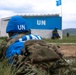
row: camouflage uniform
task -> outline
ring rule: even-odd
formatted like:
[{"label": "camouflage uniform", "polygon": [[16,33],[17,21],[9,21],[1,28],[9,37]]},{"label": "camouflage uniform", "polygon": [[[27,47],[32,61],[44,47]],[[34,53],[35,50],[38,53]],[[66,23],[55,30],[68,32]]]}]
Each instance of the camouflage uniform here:
[{"label": "camouflage uniform", "polygon": [[5,59],[5,54],[6,50],[7,46],[6,48],[7,40],[6,38],[4,39],[3,40],[0,44],[0,61],[4,59]]},{"label": "camouflage uniform", "polygon": [[56,46],[50,45],[41,40],[42,38],[40,36],[29,34],[29,30],[28,26],[27,26],[25,21],[22,17],[18,16],[16,16],[12,17],[9,21],[6,29],[6,33],[8,33],[10,38],[10,40],[8,42],[6,48],[7,46],[6,54],[6,58],[9,58],[9,60],[12,59],[12,67],[13,67],[17,68],[15,70],[15,74],[18,75],[44,75],[48,74],[46,75],[51,75],[56,68],[60,66],[58,66],[59,62],[60,56],[62,57],[62,54],[60,52],[58,47]]},{"label": "camouflage uniform", "polygon": [[[44,42],[45,41],[37,40],[28,40],[30,41],[26,41],[25,44],[25,49],[23,50],[21,55],[17,55],[13,56],[13,60],[14,60],[13,66],[17,68],[16,73],[17,75],[21,75],[19,74],[24,75],[44,75],[48,74],[49,75],[53,74],[56,70],[57,69],[62,65],[58,63],[60,59],[60,55],[58,54],[61,54],[58,47],[53,45],[50,45]],[[27,49],[27,53],[26,51]]]}]

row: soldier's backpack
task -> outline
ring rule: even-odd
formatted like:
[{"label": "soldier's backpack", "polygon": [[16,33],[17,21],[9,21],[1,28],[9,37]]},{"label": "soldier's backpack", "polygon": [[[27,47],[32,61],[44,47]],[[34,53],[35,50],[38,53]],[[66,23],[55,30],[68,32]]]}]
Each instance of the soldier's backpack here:
[{"label": "soldier's backpack", "polygon": [[[27,54],[30,61],[35,63],[35,62],[48,62],[48,61],[54,61],[54,60],[58,60],[60,58],[58,54],[60,53],[59,50],[57,46],[50,45],[43,41],[43,40],[29,40],[25,42],[25,53]],[[27,53],[26,52],[27,52]],[[28,54],[29,54],[29,55]]]}]

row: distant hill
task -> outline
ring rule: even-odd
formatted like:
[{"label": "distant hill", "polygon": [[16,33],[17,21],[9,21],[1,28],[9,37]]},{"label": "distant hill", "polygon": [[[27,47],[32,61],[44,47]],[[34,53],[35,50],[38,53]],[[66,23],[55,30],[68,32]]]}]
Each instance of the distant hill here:
[{"label": "distant hill", "polygon": [[69,29],[64,29],[63,31],[63,35],[66,35],[68,33],[71,35],[76,35],[76,28],[67,28]]}]

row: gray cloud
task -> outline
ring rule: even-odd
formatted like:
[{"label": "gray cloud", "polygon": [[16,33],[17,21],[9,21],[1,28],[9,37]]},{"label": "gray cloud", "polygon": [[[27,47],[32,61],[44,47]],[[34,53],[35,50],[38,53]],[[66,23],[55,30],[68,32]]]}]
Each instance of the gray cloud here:
[{"label": "gray cloud", "polygon": [[[61,6],[57,7],[56,7],[55,3],[56,5],[55,1],[57,0],[12,0],[14,1],[8,0],[0,0],[0,18],[9,16],[19,14],[34,14],[32,13],[37,14],[48,14],[59,13],[60,15],[61,11]],[[74,9],[76,6],[76,0],[62,0],[62,10],[63,24],[63,30],[65,28],[69,28],[67,27],[71,28],[69,27],[76,28],[75,23],[76,25],[76,10]]]},{"label": "gray cloud", "polygon": [[9,6],[11,5],[7,6],[8,5],[2,6],[0,4],[0,10],[11,11],[12,11],[16,13],[28,13],[35,12],[34,8],[33,10],[33,5],[29,4],[26,5],[26,4],[22,6]]}]

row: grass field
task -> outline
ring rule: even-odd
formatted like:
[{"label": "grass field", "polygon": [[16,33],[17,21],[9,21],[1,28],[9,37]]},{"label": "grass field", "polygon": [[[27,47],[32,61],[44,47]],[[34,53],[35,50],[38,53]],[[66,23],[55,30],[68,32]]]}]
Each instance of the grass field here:
[{"label": "grass field", "polygon": [[63,37],[62,39],[53,39],[55,40],[51,39],[42,39],[49,43],[76,43],[76,36],[72,36],[68,37],[64,36]]},{"label": "grass field", "polygon": [[[14,69],[11,69],[11,67],[7,62],[6,60],[2,60],[4,61],[0,61],[0,75],[16,75],[14,73]],[[63,39],[59,39],[58,41],[58,39],[54,40],[50,39],[42,39],[49,43],[76,43],[76,36],[71,36],[69,37],[63,36]],[[65,75],[76,75],[76,74],[72,72],[69,74],[68,73]],[[0,42],[1,42],[6,38],[2,37],[0,38]],[[57,74],[55,75],[61,75],[60,72]],[[72,65],[76,66],[76,62]],[[50,74],[45,74],[48,75]],[[41,73],[41,75],[42,75],[42,74]]]},{"label": "grass field", "polygon": [[[49,43],[76,43],[76,36],[68,36],[70,37],[63,36],[62,39],[53,39],[55,40],[51,39],[44,39],[44,38],[42,39]],[[0,40],[1,43],[2,41],[3,40],[7,37],[1,37]]]}]

